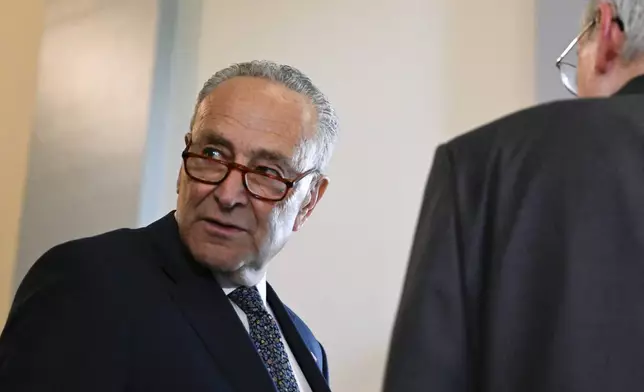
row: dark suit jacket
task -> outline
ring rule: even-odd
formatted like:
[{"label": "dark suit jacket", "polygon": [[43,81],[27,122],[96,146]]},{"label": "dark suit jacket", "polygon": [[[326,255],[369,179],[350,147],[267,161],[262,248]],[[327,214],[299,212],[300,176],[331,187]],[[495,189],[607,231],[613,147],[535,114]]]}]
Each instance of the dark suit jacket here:
[{"label": "dark suit jacket", "polygon": [[575,100],[546,104],[516,113],[438,147],[427,186],[393,335],[384,386],[387,392],[437,391],[542,392],[644,391],[644,94],[644,77],[633,80],[613,98]]},{"label": "dark suit jacket", "polygon": [[[24,391],[141,391],[276,392],[275,388],[243,325],[212,274],[193,260],[181,243],[174,217],[170,214],[146,228],[133,230],[125,229],[60,245],[47,252],[33,267],[20,286],[7,323],[0,340],[0,392]],[[304,323],[282,303],[272,288],[267,286],[268,301],[289,345],[313,391],[329,391],[326,380],[328,369],[324,350]]]}]

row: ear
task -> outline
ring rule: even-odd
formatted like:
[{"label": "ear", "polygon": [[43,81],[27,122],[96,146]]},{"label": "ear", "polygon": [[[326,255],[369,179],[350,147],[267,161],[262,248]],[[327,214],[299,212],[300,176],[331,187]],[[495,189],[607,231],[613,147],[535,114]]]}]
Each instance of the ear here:
[{"label": "ear", "polygon": [[598,73],[604,74],[610,70],[619,59],[625,38],[624,32],[622,32],[618,25],[614,20],[615,14],[611,4],[606,2],[600,4],[598,9],[599,17],[595,30],[597,45],[595,68]]},{"label": "ear", "polygon": [[[176,193],[179,194],[180,185],[182,172],[183,170],[183,163],[182,161],[181,167],[177,175],[176,188]],[[191,132],[189,132],[184,135],[184,141],[186,148],[191,142],[192,135]]]},{"label": "ear", "polygon": [[301,228],[312,213],[319,201],[321,200],[325,193],[329,183],[328,177],[322,176],[312,185],[294,223],[293,231],[297,231]]}]

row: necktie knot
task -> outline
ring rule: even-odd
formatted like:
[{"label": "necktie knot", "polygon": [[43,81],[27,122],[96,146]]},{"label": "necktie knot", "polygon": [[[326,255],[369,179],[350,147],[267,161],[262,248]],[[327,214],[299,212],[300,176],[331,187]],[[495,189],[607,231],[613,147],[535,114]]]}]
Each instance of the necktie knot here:
[{"label": "necktie knot", "polygon": [[257,314],[265,311],[264,303],[257,288],[255,287],[247,287],[243,286],[236,289],[227,296],[248,315],[251,314]]}]

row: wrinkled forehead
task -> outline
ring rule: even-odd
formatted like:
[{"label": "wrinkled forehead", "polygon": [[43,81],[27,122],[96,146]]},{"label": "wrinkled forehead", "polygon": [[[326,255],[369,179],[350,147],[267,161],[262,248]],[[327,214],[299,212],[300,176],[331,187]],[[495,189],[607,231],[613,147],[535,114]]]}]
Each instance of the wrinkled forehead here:
[{"label": "wrinkled forehead", "polygon": [[241,152],[260,148],[276,150],[278,153],[292,157],[304,140],[309,140],[314,136],[317,119],[315,109],[309,98],[282,85],[265,79],[250,77],[236,77],[225,82],[215,88],[198,107],[193,130],[193,140],[197,141],[209,133],[217,133],[219,137],[225,138]]}]

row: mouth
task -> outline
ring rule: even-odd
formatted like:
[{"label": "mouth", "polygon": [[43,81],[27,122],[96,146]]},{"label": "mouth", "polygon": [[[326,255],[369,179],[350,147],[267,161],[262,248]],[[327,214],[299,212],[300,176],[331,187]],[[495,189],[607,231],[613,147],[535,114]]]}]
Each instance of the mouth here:
[{"label": "mouth", "polygon": [[223,236],[227,237],[237,235],[247,231],[241,227],[231,223],[221,221],[216,219],[208,218],[204,218],[203,221],[206,227],[206,231],[214,235],[219,236]]}]

